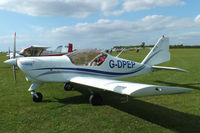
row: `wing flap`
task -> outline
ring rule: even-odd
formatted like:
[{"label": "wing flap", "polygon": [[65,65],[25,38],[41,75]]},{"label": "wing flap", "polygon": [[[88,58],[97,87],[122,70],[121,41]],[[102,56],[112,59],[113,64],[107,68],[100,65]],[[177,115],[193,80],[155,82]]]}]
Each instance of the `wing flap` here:
[{"label": "wing flap", "polygon": [[135,83],[122,81],[107,79],[98,78],[94,77],[75,77],[71,79],[70,82],[87,86],[100,89],[109,91],[125,95],[129,95],[134,97],[138,97],[156,95],[172,94],[177,93],[183,93],[191,91],[191,89],[182,88],[174,87],[162,86],[143,84]]}]

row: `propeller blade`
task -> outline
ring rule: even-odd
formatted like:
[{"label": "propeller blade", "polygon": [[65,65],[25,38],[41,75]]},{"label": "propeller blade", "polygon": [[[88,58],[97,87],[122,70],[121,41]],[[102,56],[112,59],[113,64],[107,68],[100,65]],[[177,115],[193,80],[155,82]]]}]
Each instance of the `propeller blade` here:
[{"label": "propeller blade", "polygon": [[10,47],[8,51],[9,57],[10,60]]},{"label": "propeller blade", "polygon": [[[14,46],[13,55],[13,59],[17,58],[16,57],[16,33],[15,31],[14,38]],[[13,70],[14,80],[15,85],[16,83],[16,65],[13,65]]]},{"label": "propeller blade", "polygon": [[13,66],[13,70],[14,80],[15,85],[16,83],[16,68],[14,64]]},{"label": "propeller blade", "polygon": [[13,57],[15,60],[16,54],[16,33],[15,31],[14,38],[14,44]]}]

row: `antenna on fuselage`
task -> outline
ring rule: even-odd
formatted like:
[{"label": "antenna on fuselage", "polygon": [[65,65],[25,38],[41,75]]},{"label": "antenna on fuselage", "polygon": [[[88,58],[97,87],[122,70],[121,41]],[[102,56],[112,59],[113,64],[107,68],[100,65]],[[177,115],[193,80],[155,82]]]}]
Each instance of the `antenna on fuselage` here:
[{"label": "antenna on fuselage", "polygon": [[123,49],[122,50],[116,57],[117,58],[124,52],[125,48]]}]

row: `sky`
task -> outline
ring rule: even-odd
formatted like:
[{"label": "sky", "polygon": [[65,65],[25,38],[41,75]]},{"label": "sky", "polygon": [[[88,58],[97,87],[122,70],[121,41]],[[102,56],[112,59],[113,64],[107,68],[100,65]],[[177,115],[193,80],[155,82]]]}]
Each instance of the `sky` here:
[{"label": "sky", "polygon": [[139,45],[143,41],[147,45],[155,44],[157,41],[163,34],[171,39],[169,44],[200,45],[200,1],[196,0],[0,0],[0,51],[6,51],[10,48],[13,48],[14,33],[16,32],[17,36],[17,49],[24,48],[33,45],[51,46],[51,48],[55,48],[59,45],[66,45],[69,43],[73,43],[75,49],[98,48],[112,48],[113,46],[134,45]]}]

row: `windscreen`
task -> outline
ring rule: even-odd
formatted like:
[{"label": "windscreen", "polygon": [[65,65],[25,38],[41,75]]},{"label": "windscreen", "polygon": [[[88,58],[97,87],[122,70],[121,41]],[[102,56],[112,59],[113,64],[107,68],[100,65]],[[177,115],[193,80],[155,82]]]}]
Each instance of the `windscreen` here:
[{"label": "windscreen", "polygon": [[102,64],[105,60],[105,59],[107,56],[107,54],[98,50],[90,49],[88,50],[81,50],[70,53],[67,54],[67,55],[70,59],[73,64],[78,65],[96,66],[98,66]]}]

